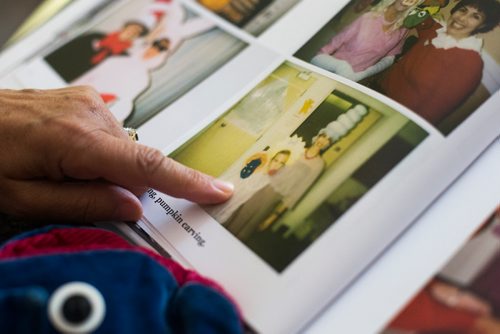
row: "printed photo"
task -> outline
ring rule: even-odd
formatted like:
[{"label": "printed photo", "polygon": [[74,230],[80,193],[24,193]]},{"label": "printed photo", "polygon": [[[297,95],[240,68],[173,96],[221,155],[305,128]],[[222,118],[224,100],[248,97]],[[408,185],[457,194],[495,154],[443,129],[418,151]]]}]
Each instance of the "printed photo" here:
[{"label": "printed photo", "polygon": [[64,81],[71,85],[90,85],[98,91],[117,119],[128,126],[137,127],[160,111],[212,73],[245,47],[244,43],[217,28],[210,20],[196,16],[181,5],[179,1],[151,0],[152,1],[131,2],[108,18],[85,33],[63,45],[45,57],[46,61]]},{"label": "printed photo", "polygon": [[382,93],[414,111],[447,136],[484,102],[500,88],[500,27],[500,2],[495,0],[358,0],[350,3],[294,55],[299,58],[324,69],[358,82]]},{"label": "printed photo", "polygon": [[387,334],[448,333],[461,334],[478,333],[489,334],[500,333],[500,206],[496,211],[479,230],[425,288],[419,292],[400,314],[391,322],[383,333]]},{"label": "printed photo", "polygon": [[196,0],[202,5],[211,11],[217,14],[228,21],[250,33],[257,36],[264,31],[296,4],[300,0],[213,0]]},{"label": "printed photo", "polygon": [[184,164],[219,178],[232,182],[236,188],[232,198],[224,204],[203,207],[206,212],[277,271],[282,271],[395,166],[428,135],[425,131],[405,117],[378,101],[350,87],[287,62],[278,68],[219,119],[172,154],[172,158]]}]

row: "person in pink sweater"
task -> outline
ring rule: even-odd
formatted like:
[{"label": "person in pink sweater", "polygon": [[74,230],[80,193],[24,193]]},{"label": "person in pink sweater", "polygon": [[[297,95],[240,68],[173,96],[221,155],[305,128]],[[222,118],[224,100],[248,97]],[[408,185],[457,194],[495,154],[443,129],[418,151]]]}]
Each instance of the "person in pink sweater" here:
[{"label": "person in pink sweater", "polygon": [[362,15],[332,38],[330,42],[321,48],[319,54],[311,59],[311,63],[332,72],[343,76],[354,81],[358,81],[381,71],[389,66],[394,62],[395,56],[401,53],[404,41],[409,31],[403,25],[403,21],[409,12],[423,0],[383,0],[370,11]]}]

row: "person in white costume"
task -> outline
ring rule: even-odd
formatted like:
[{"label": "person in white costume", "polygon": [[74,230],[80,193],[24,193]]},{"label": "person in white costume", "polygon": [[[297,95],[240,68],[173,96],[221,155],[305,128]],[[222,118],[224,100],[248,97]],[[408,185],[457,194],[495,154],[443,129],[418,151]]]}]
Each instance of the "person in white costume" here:
[{"label": "person in white costume", "polygon": [[114,116],[122,123],[127,117],[133,109],[133,101],[149,84],[150,79],[149,74],[149,70],[158,67],[164,61],[164,57],[167,53],[170,43],[167,38],[155,40],[152,44],[145,47],[135,47],[130,50],[128,56],[109,58],[73,82],[73,86],[86,85],[91,86],[98,91],[109,106]]},{"label": "person in white costume", "polygon": [[325,162],[321,156],[325,150],[355,127],[368,112],[364,105],[356,105],[320,130],[316,136],[312,138],[312,144],[294,155],[294,159],[290,159],[290,151],[283,150],[275,154],[265,169],[257,168],[250,176],[229,178],[236,188],[233,197],[225,203],[217,206],[205,207],[206,211],[215,219],[226,227],[230,232],[243,241],[247,239],[258,229],[263,230],[267,228],[289,209],[294,208],[319,177],[325,168]]},{"label": "person in white costume", "polygon": [[71,86],[89,85],[99,92],[116,118],[123,123],[133,109],[134,100],[149,86],[151,78],[151,72],[163,65],[168,57],[185,39],[210,29],[214,26],[212,22],[202,18],[196,18],[185,21],[186,13],[183,7],[176,1],[167,2],[157,1],[146,8],[145,12],[139,21],[153,26],[149,35],[140,41],[138,41],[127,51],[128,55],[110,57],[88,72],[71,82]]}]

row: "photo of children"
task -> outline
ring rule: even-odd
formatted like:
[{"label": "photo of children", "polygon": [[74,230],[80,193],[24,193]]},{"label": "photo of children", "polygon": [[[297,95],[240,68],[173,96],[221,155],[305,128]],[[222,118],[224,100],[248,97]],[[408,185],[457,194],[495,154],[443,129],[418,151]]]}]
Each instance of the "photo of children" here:
[{"label": "photo of children", "polygon": [[170,157],[184,164],[235,184],[235,194],[225,204],[202,207],[206,212],[277,271],[282,271],[375,184],[381,179],[426,137],[427,133],[405,117],[378,101],[350,87],[287,62],[278,68],[214,123],[174,152]]},{"label": "photo of children", "polygon": [[395,317],[384,331],[383,334],[428,333],[455,333],[459,334],[478,333],[491,334],[500,332],[500,206],[476,234],[458,252],[426,287],[417,294],[401,313]]},{"label": "photo of children", "polygon": [[[114,13],[113,17],[94,27],[91,31],[77,37],[46,56],[45,61],[70,85],[89,85],[95,88],[118,120],[130,126],[137,127],[209,75],[236,53],[244,47],[243,43],[216,28],[213,22],[207,19],[197,17],[188,11],[177,1],[155,0],[141,3],[132,3]],[[185,49],[190,50],[197,49],[212,53],[214,57],[204,57],[202,65],[193,67],[191,62],[200,62],[200,55],[194,54],[188,57],[177,55],[186,53]],[[138,97],[152,90],[159,90],[158,94],[148,100],[148,109],[140,108],[137,103]],[[160,73],[171,80],[171,85],[167,87],[153,86],[153,73]],[[169,66],[172,61],[176,66]]]},{"label": "photo of children", "polygon": [[300,0],[196,0],[202,5],[213,12],[237,26],[252,34],[257,36],[264,31],[296,4]]},{"label": "photo of children", "polygon": [[500,37],[500,3],[496,0],[462,0],[458,1],[414,0],[382,0],[378,1],[353,1],[328,23],[306,44],[296,53],[297,57],[332,72],[361,83],[390,97],[418,114],[446,135],[458,126],[500,87],[500,46],[497,42]]}]

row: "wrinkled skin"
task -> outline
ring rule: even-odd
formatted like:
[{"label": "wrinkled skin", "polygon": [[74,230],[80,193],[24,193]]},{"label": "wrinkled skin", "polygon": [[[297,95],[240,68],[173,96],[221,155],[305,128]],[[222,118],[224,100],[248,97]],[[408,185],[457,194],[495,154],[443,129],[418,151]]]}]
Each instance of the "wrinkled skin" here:
[{"label": "wrinkled skin", "polygon": [[20,217],[47,219],[85,221],[108,220],[138,220],[143,212],[137,196],[150,187],[176,197],[182,197],[200,203],[217,203],[226,200],[232,193],[231,186],[183,166],[164,156],[160,151],[132,142],[94,90],[88,87],[73,87],[63,89],[42,91],[34,90],[0,90],[0,132],[2,136],[0,143],[0,212]]}]

